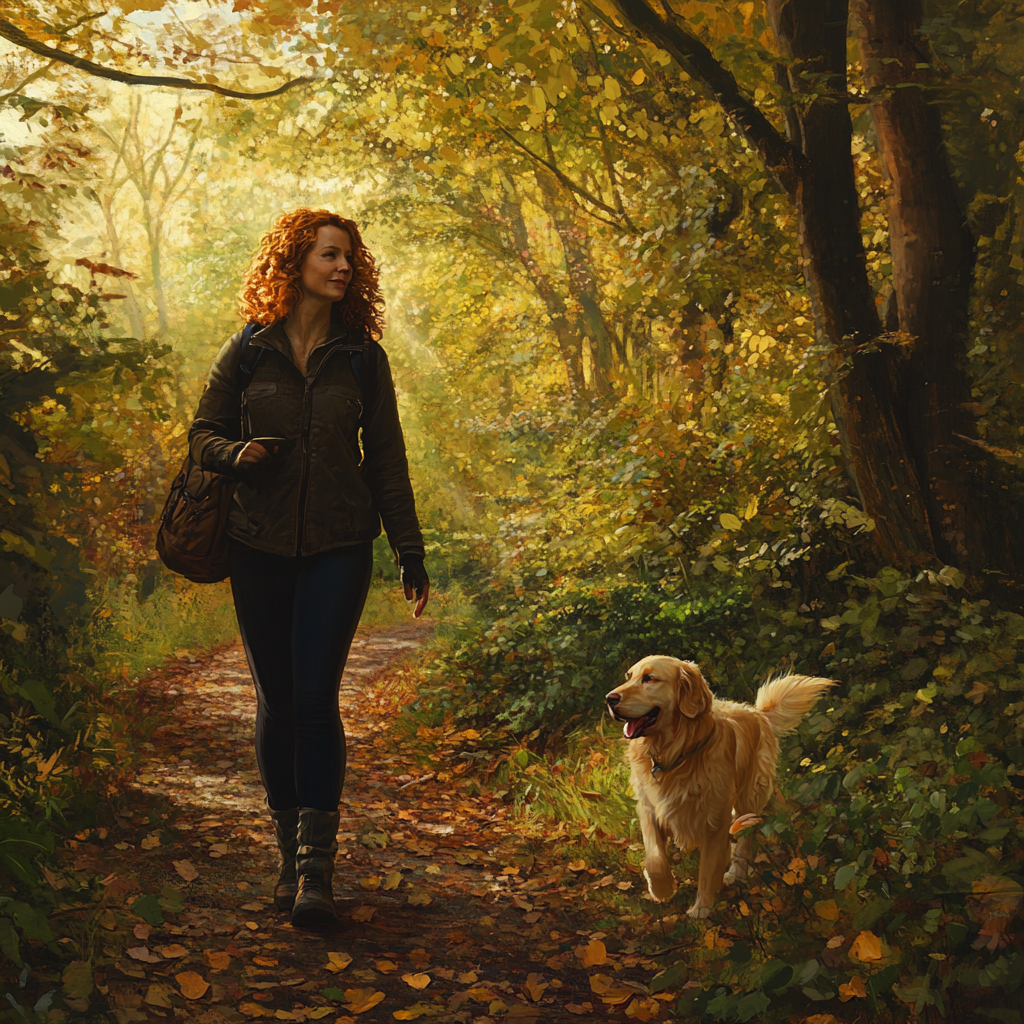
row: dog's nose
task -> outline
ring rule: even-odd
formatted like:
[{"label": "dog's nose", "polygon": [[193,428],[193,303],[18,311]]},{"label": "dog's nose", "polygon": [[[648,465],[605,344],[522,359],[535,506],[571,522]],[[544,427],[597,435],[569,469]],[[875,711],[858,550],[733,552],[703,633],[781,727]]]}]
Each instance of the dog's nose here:
[{"label": "dog's nose", "polygon": [[621,695],[613,691],[606,695],[606,703],[611,707],[617,706],[621,700]]}]

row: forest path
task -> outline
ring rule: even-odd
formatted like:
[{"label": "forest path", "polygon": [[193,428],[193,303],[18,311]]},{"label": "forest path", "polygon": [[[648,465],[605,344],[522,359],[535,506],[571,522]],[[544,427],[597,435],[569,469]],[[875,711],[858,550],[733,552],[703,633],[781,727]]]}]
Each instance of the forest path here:
[{"label": "forest path", "polygon": [[615,1019],[644,1021],[666,1016],[667,1002],[650,996],[644,984],[658,965],[639,950],[663,945],[662,932],[645,936],[650,904],[640,902],[641,880],[625,871],[599,878],[580,861],[568,867],[558,855],[556,838],[521,838],[507,808],[463,774],[442,772],[443,763],[458,765],[449,734],[439,782],[390,731],[397,709],[389,671],[427,638],[431,626],[422,622],[357,636],[340,692],[350,752],[334,885],[341,921],[328,932],[296,931],[271,903],[278,861],[253,750],[254,693],[243,650],[236,645],[193,661],[186,653],[139,687],[139,714],[161,720],[145,749],[146,761],[133,786],[132,815],[73,844],[74,871],[103,873],[107,906],[98,916],[92,958],[96,991],[77,1002],[81,1020],[131,1022],[173,1018],[215,1024],[261,1018],[350,1022],[426,1019],[477,1023]]}]

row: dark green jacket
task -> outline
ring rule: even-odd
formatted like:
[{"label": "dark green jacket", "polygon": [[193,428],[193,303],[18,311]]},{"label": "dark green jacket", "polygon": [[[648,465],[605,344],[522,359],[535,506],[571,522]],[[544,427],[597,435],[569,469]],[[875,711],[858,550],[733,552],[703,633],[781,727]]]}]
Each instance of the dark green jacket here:
[{"label": "dark green jacket", "polygon": [[[363,393],[352,369],[350,352],[338,346],[348,343],[343,330],[334,330],[310,355],[305,379],[292,361],[282,322],[255,331],[245,360],[248,367],[261,349],[255,369],[243,393],[238,368],[241,333],[232,336],[216,357],[188,437],[192,457],[202,468],[230,475],[238,481],[228,525],[228,535],[256,549],[286,556],[311,555],[343,545],[369,541],[380,535],[382,519],[390,544],[400,555],[424,553],[388,357],[377,343],[369,351],[377,361],[377,391],[363,419],[360,447],[360,418],[363,413]],[[234,460],[248,438],[277,435],[294,441],[291,450],[251,469],[234,470]]]}]

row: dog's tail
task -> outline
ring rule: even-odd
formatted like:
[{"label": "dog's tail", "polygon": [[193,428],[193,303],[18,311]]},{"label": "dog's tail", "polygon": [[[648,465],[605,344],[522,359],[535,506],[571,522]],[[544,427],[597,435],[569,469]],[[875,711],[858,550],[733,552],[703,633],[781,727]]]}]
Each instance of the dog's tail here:
[{"label": "dog's tail", "polygon": [[755,707],[764,714],[776,736],[780,736],[796,727],[800,721],[819,697],[837,683],[823,678],[795,675],[787,675],[766,682],[757,692]]}]

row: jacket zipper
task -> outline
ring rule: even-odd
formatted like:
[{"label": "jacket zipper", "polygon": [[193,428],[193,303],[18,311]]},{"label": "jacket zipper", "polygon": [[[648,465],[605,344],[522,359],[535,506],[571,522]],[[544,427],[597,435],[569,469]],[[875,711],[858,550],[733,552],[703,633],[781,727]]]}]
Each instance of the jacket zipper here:
[{"label": "jacket zipper", "polygon": [[317,377],[327,362],[335,352],[341,350],[341,346],[334,346],[325,355],[311,377],[306,376],[303,400],[302,429],[302,461],[297,509],[296,538],[296,555],[301,557],[305,517],[305,506],[308,488],[309,468],[309,437],[312,415],[311,389]]}]

